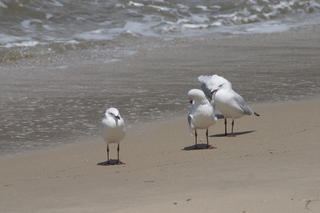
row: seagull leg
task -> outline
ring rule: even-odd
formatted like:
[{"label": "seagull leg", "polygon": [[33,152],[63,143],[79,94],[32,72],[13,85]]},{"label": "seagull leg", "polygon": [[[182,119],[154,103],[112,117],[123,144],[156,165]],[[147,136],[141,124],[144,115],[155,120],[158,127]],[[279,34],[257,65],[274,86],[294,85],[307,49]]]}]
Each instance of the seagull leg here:
[{"label": "seagull leg", "polygon": [[119,158],[120,144],[118,143],[117,152],[117,156],[118,164],[120,162]]},{"label": "seagull leg", "polygon": [[225,127],[225,136],[227,136],[227,119],[225,117],[225,123],[224,121]]},{"label": "seagull leg", "polygon": [[117,155],[118,160],[117,164],[120,165],[125,163],[122,163],[119,159],[120,145],[118,142]]},{"label": "seagull leg", "polygon": [[109,154],[109,146],[107,143],[107,151],[106,149],[107,157],[107,161],[102,165],[106,165],[106,166],[110,165]]},{"label": "seagull leg", "polygon": [[109,145],[107,143],[107,162],[109,162]]},{"label": "seagull leg", "polygon": [[214,149],[217,148],[209,145],[208,136],[208,128],[206,131],[207,147],[205,148],[210,149]]},{"label": "seagull leg", "polygon": [[208,129],[206,129],[206,134],[207,144],[207,148],[209,148],[208,134]]},{"label": "seagull leg", "polygon": [[198,135],[196,129],[195,130],[195,135],[194,133],[195,137],[195,149],[198,149],[197,142],[197,137]]},{"label": "seagull leg", "polygon": [[234,122],[234,118],[232,121],[232,127],[231,134],[228,136],[232,137],[234,137],[237,136],[233,134]]}]

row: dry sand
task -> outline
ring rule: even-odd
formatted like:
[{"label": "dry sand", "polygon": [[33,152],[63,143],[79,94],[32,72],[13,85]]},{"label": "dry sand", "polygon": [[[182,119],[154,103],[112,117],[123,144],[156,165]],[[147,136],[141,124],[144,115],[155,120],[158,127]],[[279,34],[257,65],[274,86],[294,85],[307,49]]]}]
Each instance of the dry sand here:
[{"label": "dry sand", "polygon": [[[236,137],[218,137],[224,130],[223,120],[209,129],[210,141],[218,149],[204,150],[189,150],[194,144],[194,138],[189,135],[186,116],[174,118],[161,122],[135,125],[128,133],[122,144],[120,156],[125,165],[115,166],[103,166],[97,165],[105,160],[105,143],[99,137],[95,140],[45,151],[1,158],[0,163],[1,172],[0,181],[0,212],[7,212],[154,212],[257,212],[261,213],[280,212],[300,213],[305,212],[320,212],[320,153],[319,137],[320,133],[320,99],[297,102],[250,105],[261,117],[247,116],[235,121]],[[116,146],[111,146],[111,158],[116,158]],[[200,138],[205,139],[204,131],[200,131]]]}]

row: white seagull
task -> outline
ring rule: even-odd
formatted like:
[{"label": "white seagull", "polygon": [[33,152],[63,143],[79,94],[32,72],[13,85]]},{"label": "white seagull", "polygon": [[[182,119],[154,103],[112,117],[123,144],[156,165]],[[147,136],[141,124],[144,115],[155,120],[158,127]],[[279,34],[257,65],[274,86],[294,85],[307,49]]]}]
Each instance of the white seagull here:
[{"label": "white seagull", "polygon": [[201,75],[197,79],[202,83],[201,87],[206,94],[209,98],[211,93],[213,103],[212,101],[213,106],[217,108],[221,112],[224,117],[225,121],[225,134],[227,137],[227,118],[232,118],[232,125],[231,136],[235,136],[233,133],[234,123],[234,119],[240,118],[245,115],[253,115],[260,116],[255,112],[247,105],[242,97],[232,89],[232,84],[226,79],[218,75],[206,76]]},{"label": "white seagull", "polygon": [[118,109],[114,108],[108,108],[105,114],[104,120],[103,118],[101,128],[102,138],[106,141],[107,145],[107,161],[104,165],[110,165],[109,152],[109,143],[116,143],[118,144],[117,153],[117,164],[124,164],[119,160],[120,142],[124,137],[126,133],[126,129],[125,126],[124,121],[120,115]]},{"label": "white seagull", "polygon": [[[201,90],[197,89],[192,89],[188,92],[188,96],[192,105],[188,115],[188,118],[190,134],[195,136],[195,149],[199,148],[197,144],[197,129],[206,129],[207,148],[209,149],[216,148],[214,147],[209,146],[208,137],[208,128],[213,125],[217,122],[217,118],[216,118],[214,113],[214,109]],[[193,133],[194,130],[194,135]]]}]

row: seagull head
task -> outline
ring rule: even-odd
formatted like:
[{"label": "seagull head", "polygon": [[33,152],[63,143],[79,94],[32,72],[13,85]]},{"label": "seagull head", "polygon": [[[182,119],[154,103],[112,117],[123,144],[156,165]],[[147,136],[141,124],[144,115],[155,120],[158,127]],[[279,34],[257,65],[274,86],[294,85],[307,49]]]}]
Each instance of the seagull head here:
[{"label": "seagull head", "polygon": [[201,101],[206,99],[205,95],[203,91],[198,89],[192,89],[188,92],[188,96],[190,100],[191,105],[193,102],[194,101]]},{"label": "seagull head", "polygon": [[225,89],[231,89],[232,87],[231,81],[230,83],[227,79],[226,79],[220,76],[218,76],[216,75],[214,79],[212,79],[213,81],[211,93],[212,94],[216,93],[218,90]]},{"label": "seagull head", "polygon": [[107,108],[106,115],[107,117],[111,117],[110,116],[114,118],[115,119],[120,120],[121,118],[120,114],[118,110],[119,109],[113,108],[109,108],[108,110]]}]

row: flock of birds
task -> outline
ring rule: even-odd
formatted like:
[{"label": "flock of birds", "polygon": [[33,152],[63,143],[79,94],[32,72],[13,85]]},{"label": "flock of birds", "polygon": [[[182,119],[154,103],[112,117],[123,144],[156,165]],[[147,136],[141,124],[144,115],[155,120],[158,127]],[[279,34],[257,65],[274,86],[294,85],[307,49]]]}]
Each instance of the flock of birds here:
[{"label": "flock of birds", "polygon": [[[192,105],[188,114],[189,130],[191,134],[195,137],[195,145],[194,149],[199,149],[197,141],[197,129],[206,129],[206,140],[207,144],[205,148],[210,149],[216,148],[209,145],[208,134],[208,129],[218,121],[215,111],[217,108],[224,117],[225,131],[225,136],[235,136],[233,132],[234,126],[234,119],[240,118],[245,115],[253,115],[260,116],[247,105],[242,97],[232,89],[232,84],[226,79],[215,74],[211,76],[202,75],[197,78],[201,83],[201,89],[192,89],[188,92],[188,96]],[[102,126],[101,130],[103,139],[107,142],[107,160],[103,165],[112,165],[109,156],[109,143],[118,143],[117,154],[117,160],[115,164],[123,164],[120,160],[119,156],[120,148],[120,142],[125,136],[126,130],[124,121],[119,112],[116,108],[108,108],[102,121]],[[232,119],[232,125],[231,134],[227,135],[227,117]]]}]

